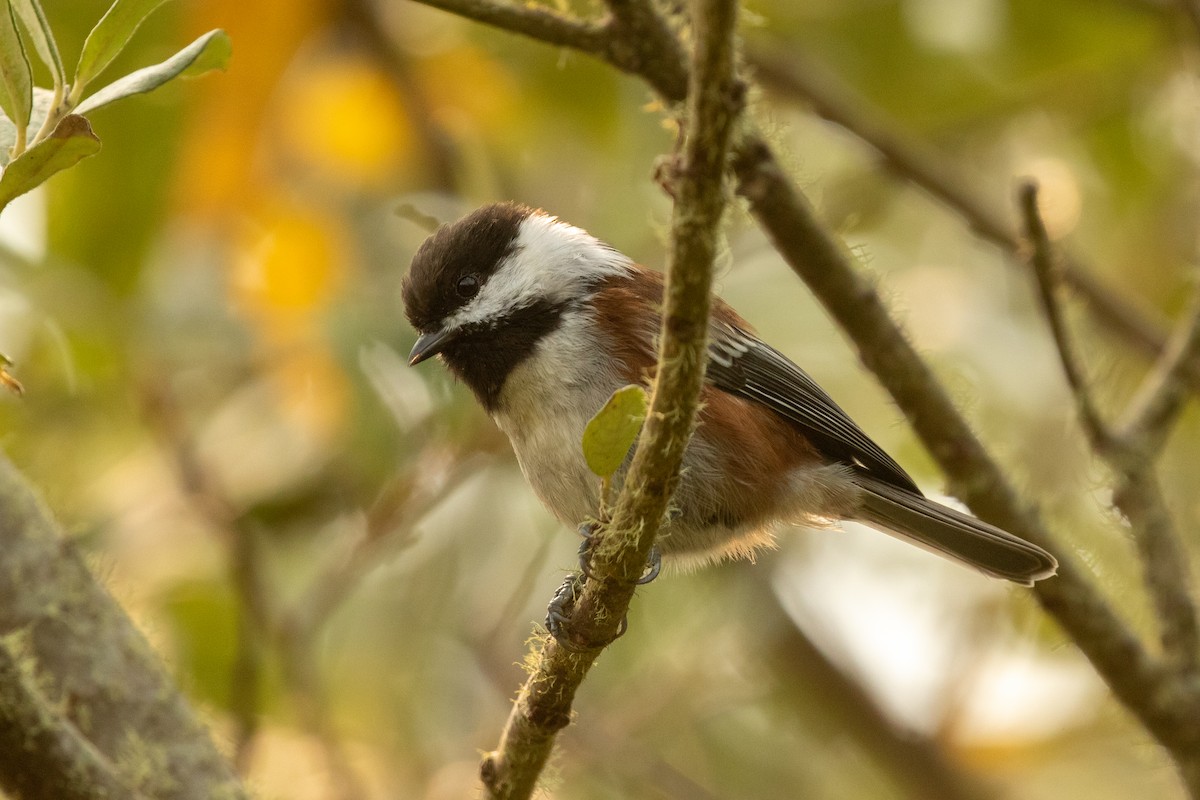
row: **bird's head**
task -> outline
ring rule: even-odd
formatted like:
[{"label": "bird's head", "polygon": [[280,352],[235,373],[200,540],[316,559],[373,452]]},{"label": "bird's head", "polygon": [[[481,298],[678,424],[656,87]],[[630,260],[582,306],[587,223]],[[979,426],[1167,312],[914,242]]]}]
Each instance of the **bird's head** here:
[{"label": "bird's head", "polygon": [[586,314],[586,301],[593,289],[606,278],[630,269],[630,260],[584,231],[541,211],[514,202],[485,205],[458,221],[442,226],[419,247],[401,289],[407,317],[419,335],[408,359],[411,366],[437,355],[489,405],[511,369],[534,353],[540,341],[557,329],[570,314]]}]

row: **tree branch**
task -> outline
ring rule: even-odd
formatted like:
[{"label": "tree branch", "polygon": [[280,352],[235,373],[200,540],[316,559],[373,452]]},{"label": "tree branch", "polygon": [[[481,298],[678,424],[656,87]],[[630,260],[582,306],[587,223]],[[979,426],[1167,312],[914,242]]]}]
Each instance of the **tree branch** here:
[{"label": "tree branch", "polygon": [[1191,596],[1188,563],[1153,469],[1147,466],[1128,470],[1120,475],[1114,494],[1114,503],[1128,519],[1140,555],[1144,582],[1153,601],[1160,628],[1163,650],[1173,667],[1179,670],[1185,680],[1196,675],[1200,667],[1200,628],[1197,621],[1197,611]]},{"label": "tree branch", "polygon": [[646,422],[611,521],[593,553],[592,569],[596,579],[587,581],[564,628],[573,643],[567,647],[552,638],[544,641],[531,675],[518,695],[496,751],[486,756],[480,770],[489,798],[526,798],[532,791],[558,731],[568,723],[574,694],[602,647],[617,634],[666,510],[694,424],[707,356],[707,334],[713,263],[725,201],[724,180],[729,144],[744,94],[734,75],[734,32],[737,10],[736,0],[698,0],[694,13],[695,45],[689,90],[685,141],[676,195],[657,372]]},{"label": "tree branch", "polygon": [[1030,258],[1048,323],[1059,353],[1065,377],[1075,399],[1083,427],[1094,452],[1111,466],[1118,479],[1113,502],[1128,519],[1140,554],[1144,583],[1154,602],[1162,633],[1163,650],[1175,665],[1185,671],[1194,671],[1200,661],[1200,635],[1195,608],[1191,598],[1187,562],[1154,472],[1153,459],[1187,396],[1177,379],[1179,365],[1185,361],[1192,347],[1200,347],[1195,309],[1178,328],[1136,401],[1129,425],[1119,437],[1111,432],[1094,406],[1055,295],[1054,254],[1038,210],[1036,185],[1028,182],[1019,188],[1019,202],[1031,251]]},{"label": "tree branch", "polygon": [[531,38],[541,42],[574,49],[599,57],[606,52],[608,35],[603,25],[582,20],[538,6],[518,5],[501,0],[418,0],[422,4],[494,27]]},{"label": "tree branch", "polygon": [[[246,798],[243,788],[136,628],[112,598],[95,581],[80,558],[10,463],[0,456],[0,548],[5,554],[0,576],[0,634],[7,652],[0,654],[0,690],[3,694],[1,728],[53,714],[52,729],[26,739],[15,747],[0,746],[0,786],[23,797],[71,797],[57,792],[53,770],[34,771],[38,758],[79,756],[80,760],[68,775],[95,777],[97,791],[108,784],[107,765],[122,790],[109,797],[168,797],[181,799]],[[39,752],[39,742],[57,750]],[[21,652],[11,650],[19,640]]]},{"label": "tree branch", "polygon": [[[113,764],[89,742],[71,722],[62,718],[56,708],[41,693],[22,669],[19,656],[10,649],[10,642],[0,642],[0,754],[0,763],[4,771],[0,785],[24,800],[93,800],[97,797],[140,799],[119,777]],[[14,769],[6,763],[10,758],[20,762],[20,768]]]},{"label": "tree branch", "polygon": [[[892,172],[920,187],[961,216],[975,233],[1007,253],[1017,264],[1023,262],[1022,237],[992,203],[969,188],[973,183],[965,173],[952,167],[940,153],[918,141],[898,133],[897,126],[824,69],[790,50],[784,54],[778,47],[759,45],[749,50],[748,60],[761,82],[794,96],[804,98],[815,113],[853,134],[877,152]],[[1094,272],[1076,256],[1064,253],[1060,260],[1063,281],[1084,300],[1101,324],[1101,330],[1117,332],[1140,351],[1155,359],[1167,343],[1161,322],[1126,300],[1096,277]],[[1200,391],[1200,356],[1180,367],[1192,391]]]},{"label": "tree branch", "polygon": [[230,669],[229,705],[235,723],[233,761],[239,774],[245,775],[249,768],[258,729],[265,650],[263,644],[270,626],[270,612],[257,531],[221,489],[201,460],[179,404],[166,382],[146,383],[142,390],[144,414],[157,433],[175,469],[180,489],[197,511],[222,540],[232,590],[237,602],[236,639],[233,664]]},{"label": "tree branch", "polygon": [[[875,290],[852,267],[849,258],[816,219],[811,208],[786,177],[764,141],[751,137],[741,144],[734,163],[741,184],[739,192],[751,202],[751,210],[786,261],[797,272],[856,345],[864,364],[879,377],[950,481],[952,491],[982,518],[1057,554],[1060,565],[1057,578],[1038,582],[1034,590],[1043,607],[1062,625],[1118,697],[1187,770],[1191,764],[1200,767],[1200,731],[1193,721],[1200,716],[1200,688],[1175,682],[1172,672],[1148,655],[1135,636],[1099,594],[1076,562],[1055,544],[1039,520],[1025,508],[1012,487],[954,407],[946,393],[891,318]],[[1199,782],[1191,789],[1200,798]]]},{"label": "tree branch", "polygon": [[1025,236],[1029,244],[1028,260],[1037,284],[1039,296],[1060,360],[1063,372],[1074,399],[1083,429],[1096,452],[1102,454],[1111,452],[1113,445],[1113,435],[1095,407],[1082,364],[1077,355],[1067,328],[1062,308],[1057,297],[1059,267],[1038,207],[1037,184],[1031,181],[1022,184],[1018,190],[1018,203],[1024,222]]},{"label": "tree branch", "polygon": [[1200,0],[1179,0],[1179,5],[1195,29],[1198,34],[1200,34]]},{"label": "tree branch", "polygon": [[1194,284],[1188,307],[1175,329],[1155,367],[1131,402],[1118,429],[1117,436],[1129,446],[1142,450],[1145,458],[1153,459],[1165,443],[1171,428],[1183,409],[1189,396],[1187,378],[1191,363],[1200,358],[1200,276],[1193,276]]}]

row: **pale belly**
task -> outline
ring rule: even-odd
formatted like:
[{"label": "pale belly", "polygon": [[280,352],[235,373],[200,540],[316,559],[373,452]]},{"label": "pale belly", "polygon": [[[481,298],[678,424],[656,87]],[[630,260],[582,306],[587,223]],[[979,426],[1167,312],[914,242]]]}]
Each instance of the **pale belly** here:
[{"label": "pale belly", "polygon": [[[582,449],[582,433],[591,417],[625,381],[618,375],[607,373],[590,352],[567,353],[567,342],[559,341],[513,370],[492,416],[510,440],[524,475],[540,499],[557,518],[572,529],[599,516],[601,480],[587,466]],[[692,566],[729,557],[752,557],[756,549],[770,545],[775,522],[808,521],[824,512],[827,499],[853,487],[841,467],[830,466],[801,470],[791,476],[795,502],[769,507],[747,502],[747,486],[727,485],[725,472],[713,467],[719,460],[701,425],[688,448],[676,493],[658,537],[661,554],[677,565]],[[566,379],[569,374],[582,376],[576,383]],[[569,369],[563,360],[576,358]]]},{"label": "pale belly", "polygon": [[[570,357],[563,342],[550,341],[545,352],[555,353],[556,358],[535,357],[515,368],[507,381],[493,418],[509,438],[523,473],[537,495],[556,517],[572,528],[599,515],[600,478],[588,468],[582,450],[583,432],[591,417],[623,383],[618,376],[607,374],[599,365],[593,364],[591,369],[581,370],[577,366],[595,357],[591,353],[575,353],[577,361],[569,368],[561,360]],[[564,378],[571,373],[587,378],[572,382]]]}]

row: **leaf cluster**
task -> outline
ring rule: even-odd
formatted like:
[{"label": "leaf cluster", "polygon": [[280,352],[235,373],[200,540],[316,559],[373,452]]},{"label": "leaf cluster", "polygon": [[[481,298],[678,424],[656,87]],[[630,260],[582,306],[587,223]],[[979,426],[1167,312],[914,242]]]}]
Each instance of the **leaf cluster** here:
[{"label": "leaf cluster", "polygon": [[[87,36],[70,81],[53,32],[38,0],[8,0],[0,11],[0,152],[0,210],[17,197],[45,182],[49,177],[100,151],[101,144],[85,115],[115,101],[152,90],[177,77],[189,77],[225,67],[232,51],[229,38],[223,30],[209,31],[165,61],[128,74],[89,94],[89,90],[127,45],[140,25],[165,0],[116,0]],[[48,68],[53,85],[49,88],[35,87],[30,59],[31,53]]]}]

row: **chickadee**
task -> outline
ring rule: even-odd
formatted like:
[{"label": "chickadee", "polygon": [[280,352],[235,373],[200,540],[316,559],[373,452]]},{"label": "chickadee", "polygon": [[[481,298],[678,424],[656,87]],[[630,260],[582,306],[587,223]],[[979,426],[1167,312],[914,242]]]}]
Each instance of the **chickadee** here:
[{"label": "chickadee", "polygon": [[[525,478],[557,518],[572,527],[598,513],[601,484],[585,463],[581,442],[585,425],[619,387],[647,381],[655,366],[664,279],[587,233],[540,210],[514,203],[486,205],[456,222],[442,226],[419,247],[401,289],[408,319],[420,334],[408,358],[411,366],[436,355],[467,385],[511,441]],[[911,477],[855,424],[806,373],[753,333],[752,327],[717,297],[711,314],[709,358],[696,431],[688,447],[671,512],[656,541],[664,560],[686,566],[751,555],[770,543],[779,523],[826,524],[837,519],[859,521],[994,576],[1025,585],[1054,574],[1058,563],[1050,553],[1011,534],[925,498]]]}]

